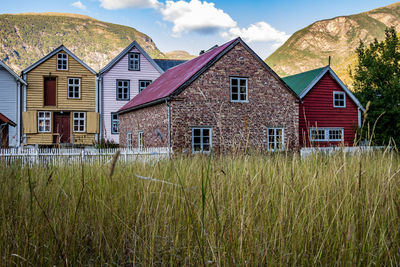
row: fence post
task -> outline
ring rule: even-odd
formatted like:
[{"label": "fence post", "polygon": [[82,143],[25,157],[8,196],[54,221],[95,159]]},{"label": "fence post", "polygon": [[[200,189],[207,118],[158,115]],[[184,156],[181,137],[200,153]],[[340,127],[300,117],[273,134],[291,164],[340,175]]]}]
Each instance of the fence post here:
[{"label": "fence post", "polygon": [[81,161],[83,164],[84,160],[84,156],[85,158],[84,151],[83,149],[81,152]]}]

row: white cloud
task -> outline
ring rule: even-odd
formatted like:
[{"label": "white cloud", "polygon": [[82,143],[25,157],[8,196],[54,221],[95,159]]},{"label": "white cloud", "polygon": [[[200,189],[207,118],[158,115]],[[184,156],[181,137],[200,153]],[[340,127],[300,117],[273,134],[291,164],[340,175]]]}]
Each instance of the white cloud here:
[{"label": "white cloud", "polygon": [[175,36],[179,36],[182,32],[197,32],[205,34],[211,34],[219,31],[219,30],[231,28],[237,26],[237,23],[226,13],[221,9],[216,8],[214,3],[209,3],[205,1],[193,0],[189,2],[181,0],[176,2],[172,1],[167,1],[165,5],[160,10],[164,20],[171,22],[174,24],[172,31]]},{"label": "white cloud", "polygon": [[223,38],[231,39],[239,36],[244,39],[244,41],[251,43],[252,42],[272,42],[277,43],[277,45],[284,43],[290,36],[284,32],[279,31],[267,23],[265,22],[258,22],[251,25],[247,28],[232,27],[228,32],[224,32],[221,34]]},{"label": "white cloud", "polygon": [[83,3],[79,0],[71,4],[72,6],[83,10],[86,10],[86,6],[82,4]]},{"label": "white cloud", "polygon": [[101,4],[101,7],[111,10],[129,8],[156,8],[161,4],[156,0],[100,0]]}]

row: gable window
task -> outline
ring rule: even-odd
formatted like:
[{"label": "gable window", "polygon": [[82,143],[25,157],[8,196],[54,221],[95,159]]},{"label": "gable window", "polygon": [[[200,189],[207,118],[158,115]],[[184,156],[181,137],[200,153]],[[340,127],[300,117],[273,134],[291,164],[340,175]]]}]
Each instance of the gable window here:
[{"label": "gable window", "polygon": [[68,70],[68,58],[67,54],[63,53],[59,53],[58,55],[57,53],[57,70]]},{"label": "gable window", "polygon": [[116,89],[116,100],[129,100],[130,96],[130,81],[128,80],[117,80]]},{"label": "gable window", "polygon": [[282,128],[268,128],[267,131],[267,139],[268,151],[280,151],[284,150],[284,129]]},{"label": "gable window", "polygon": [[132,132],[128,132],[127,135],[127,140],[126,138],[127,148],[132,149]]},{"label": "gable window", "polygon": [[111,133],[114,134],[118,134],[119,132],[119,118],[117,113],[111,113]]},{"label": "gable window", "polygon": [[51,112],[43,111],[39,111],[38,114],[38,132],[50,132],[51,126]]},{"label": "gable window", "polygon": [[346,96],[344,92],[333,92],[333,104],[335,108],[342,108],[346,107]]},{"label": "gable window", "polygon": [[138,131],[138,149],[140,152],[143,148],[143,142],[144,144],[143,139],[143,131]]},{"label": "gable window", "polygon": [[231,102],[248,102],[248,79],[246,78],[232,77],[230,79],[230,97]]},{"label": "gable window", "polygon": [[140,53],[129,53],[128,56],[128,70],[139,71],[140,69]]},{"label": "gable window", "polygon": [[85,128],[86,114],[85,112],[73,112],[73,131],[76,132],[85,132]]},{"label": "gable window", "polygon": [[139,92],[143,91],[146,87],[150,85],[152,81],[148,80],[139,80]]},{"label": "gable window", "polygon": [[80,78],[68,78],[68,98],[76,99],[80,99],[81,80]]},{"label": "gable window", "polygon": [[192,152],[195,153],[211,152],[212,142],[212,129],[210,128],[192,128]]},{"label": "gable window", "polygon": [[344,132],[343,128],[310,128],[310,141],[334,141],[339,142],[343,140]]}]

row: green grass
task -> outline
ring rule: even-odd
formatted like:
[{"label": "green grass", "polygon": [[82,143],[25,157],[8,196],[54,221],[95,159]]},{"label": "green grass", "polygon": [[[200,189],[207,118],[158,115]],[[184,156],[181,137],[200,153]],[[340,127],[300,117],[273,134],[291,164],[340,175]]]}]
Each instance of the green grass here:
[{"label": "green grass", "polygon": [[[179,157],[171,161],[151,163],[117,164],[110,176],[110,165],[22,168],[16,166],[0,169],[0,265],[32,265],[36,266],[65,265],[119,266],[132,265],[238,265],[351,265],[365,266],[372,265],[400,265],[400,158],[395,152],[367,154],[360,156],[338,155],[330,157],[312,157],[302,160],[296,155],[247,155],[216,157]],[[139,179],[135,174],[161,181]]]}]

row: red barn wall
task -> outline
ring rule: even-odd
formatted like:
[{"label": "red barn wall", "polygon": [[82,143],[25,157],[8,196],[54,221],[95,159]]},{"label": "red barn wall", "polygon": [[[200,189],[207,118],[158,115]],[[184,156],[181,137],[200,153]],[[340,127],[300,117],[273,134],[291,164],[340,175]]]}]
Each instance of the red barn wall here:
[{"label": "red barn wall", "polygon": [[358,124],[358,107],[346,93],[346,108],[333,108],[333,91],[344,91],[330,74],[326,73],[302,100],[299,106],[299,128],[300,146],[304,147],[315,146],[325,147],[328,146],[336,146],[341,145],[341,142],[310,142],[309,135],[309,127],[330,128],[344,128],[344,145],[349,146],[353,145],[355,135]]}]

